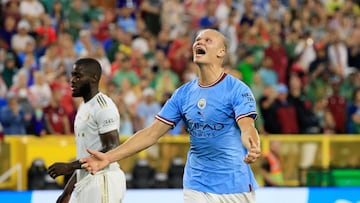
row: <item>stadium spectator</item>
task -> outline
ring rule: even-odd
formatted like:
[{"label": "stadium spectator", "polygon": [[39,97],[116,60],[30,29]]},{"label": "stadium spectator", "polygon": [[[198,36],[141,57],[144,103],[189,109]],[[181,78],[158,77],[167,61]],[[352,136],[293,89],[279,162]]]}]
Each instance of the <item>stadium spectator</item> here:
[{"label": "stadium spectator", "polygon": [[[71,114],[75,109],[73,99],[71,96],[71,87],[69,83],[69,79],[66,74],[66,72],[60,72],[57,76],[55,80],[49,86],[58,89],[61,93],[61,99],[60,104],[61,106],[64,110],[67,115]],[[53,93],[53,88],[52,91]]]},{"label": "stadium spectator", "polygon": [[[185,29],[186,24],[190,17],[185,14],[186,11],[181,1],[179,0],[167,0],[169,1],[164,1],[162,2],[161,13],[161,20],[162,28],[159,33],[158,37],[160,41],[160,33],[162,32],[163,35],[168,35],[168,38],[173,39],[174,39],[178,36],[181,31]],[[163,43],[159,41],[161,45]],[[164,49],[165,53],[167,53],[166,49],[165,51]]]},{"label": "stadium spectator", "polygon": [[281,42],[281,39],[279,35],[280,33],[275,32],[271,32],[270,35],[269,45],[268,47],[264,49],[264,57],[269,57],[272,59],[274,71],[276,71],[276,72],[278,76],[278,83],[282,83],[286,84],[287,82],[287,68],[289,60],[285,49]]},{"label": "stadium spectator", "polygon": [[298,120],[299,132],[301,134],[314,134],[321,133],[321,130],[319,126],[319,122],[312,110],[312,104],[309,98],[308,99],[304,93],[304,91],[305,91],[301,82],[300,78],[296,75],[291,75],[289,81],[289,97],[288,95],[289,102],[293,104],[296,110],[297,120]]},{"label": "stadium spectator", "polygon": [[10,93],[11,92],[17,95],[18,99],[18,102],[22,109],[27,113],[33,114],[34,109],[32,105],[29,100],[30,94],[31,94],[29,88],[28,79],[29,75],[25,72],[23,71],[19,71],[14,77],[14,82],[12,86],[10,87],[9,92]]},{"label": "stadium spectator", "polygon": [[258,101],[263,121],[264,119],[264,132],[262,133],[271,133],[275,134],[279,133],[279,128],[277,119],[274,119],[274,115],[276,115],[276,111],[274,103],[276,99],[277,96],[276,87],[265,85],[264,87],[263,94]]},{"label": "stadium spectator", "polygon": [[[151,124],[154,120],[156,115],[161,109],[160,103],[159,102],[155,100],[155,92],[152,88],[148,87],[142,91],[142,98],[137,106],[136,116],[137,116],[139,124],[139,129],[142,129],[151,125]],[[159,165],[157,164],[161,165],[161,160],[159,163],[159,156],[160,154],[158,145],[154,145],[146,149],[146,158],[150,163],[150,165],[155,168]]]},{"label": "stadium spectator", "polygon": [[12,86],[13,82],[13,78],[17,72],[18,71],[18,67],[16,65],[15,57],[13,53],[9,52],[6,55],[4,65],[4,67],[1,73],[2,77],[5,82],[7,88],[9,88]]},{"label": "stadium spectator", "polygon": [[133,117],[136,116],[131,113],[129,109],[125,103],[122,98],[118,97],[116,101],[117,101],[116,103],[119,110],[119,113],[121,117],[121,121],[120,125],[119,134],[123,136],[127,136],[127,137],[133,134],[134,133],[133,124],[134,123],[132,123],[134,119]]},{"label": "stadium spectator", "polygon": [[115,72],[113,77],[112,80],[117,86],[117,87],[121,87],[122,81],[125,79],[127,79],[130,83],[131,86],[135,86],[139,84],[139,78],[137,74],[132,70],[132,64],[131,59],[127,56],[123,56],[125,57],[121,58],[121,69]]},{"label": "stadium spectator", "polygon": [[136,10],[135,5],[129,4],[127,5],[117,9],[117,19],[116,19],[118,27],[120,28],[126,32],[130,33],[135,36],[136,35],[138,34],[138,27],[137,22],[138,24],[139,19],[137,19]]},{"label": "stadium spectator", "polygon": [[61,60],[61,58],[59,58],[58,46],[56,44],[52,44],[52,45],[47,46],[47,48],[44,55],[39,58],[39,61],[40,69],[43,70],[47,67],[57,67]]},{"label": "stadium spectator", "polygon": [[182,75],[186,67],[186,64],[189,59],[191,55],[189,50],[191,49],[191,38],[190,33],[187,29],[185,31],[180,34],[179,34],[178,38],[174,39],[171,44],[169,48],[169,52],[168,52],[167,56],[170,61],[172,70],[177,74],[181,81],[184,79],[182,79]]},{"label": "stadium spectator", "polygon": [[[167,55],[171,44],[171,36],[169,36],[169,29],[167,28],[163,28],[158,34],[155,42],[156,45],[156,49],[160,49],[161,50]],[[177,32],[177,36],[179,36],[181,32],[180,30],[178,34]]]},{"label": "stadium spectator", "polygon": [[313,107],[313,111],[317,117],[318,120],[320,125],[321,131],[323,134],[333,134],[337,131],[335,131],[336,124],[333,116],[328,108],[328,100],[326,96],[322,96],[324,97],[318,97],[315,101]]},{"label": "stadium spectator", "polygon": [[23,0],[21,1],[20,2],[20,7],[19,7],[22,18],[27,20],[30,24],[31,29],[35,28],[36,24],[38,24],[42,15],[45,14],[45,9],[43,5],[37,0]]},{"label": "stadium spectator", "polygon": [[89,0],[87,3],[87,9],[84,13],[84,21],[88,24],[89,24],[93,21],[99,21],[103,19],[104,17],[104,13],[102,8],[98,6],[98,1],[96,0]]},{"label": "stadium spectator", "polygon": [[268,152],[264,153],[261,164],[261,175],[264,181],[264,186],[266,187],[273,186],[275,187],[284,186],[284,180],[282,168],[282,164],[280,152],[281,147],[281,143],[280,142],[276,140],[272,140],[270,143],[270,149]]},{"label": "stadium spectator", "polygon": [[34,84],[33,84],[29,87],[30,93],[30,98],[29,98],[32,105],[35,109],[41,109],[41,110],[49,105],[52,98],[52,93],[49,85],[45,77],[44,72],[40,71],[36,71],[32,74],[34,74]]},{"label": "stadium spectator", "polygon": [[100,20],[93,19],[90,23],[90,29],[94,38],[98,41],[102,43],[108,39],[110,38],[110,25],[114,20],[116,16],[114,11],[110,9],[105,9],[107,10],[104,10],[103,18],[99,19]]},{"label": "stadium spectator", "polygon": [[96,45],[93,51],[89,56],[98,60],[102,67],[102,74],[104,75],[103,80],[105,81],[110,79],[111,77],[111,65],[109,60],[106,55],[106,53],[103,47],[99,44],[97,45]]},{"label": "stadium spectator", "polygon": [[359,134],[360,132],[360,88],[358,88],[354,90],[353,94],[353,98],[351,103],[349,107],[348,108],[348,120],[347,122],[348,132],[352,134]]},{"label": "stadium spectator", "polygon": [[43,109],[45,118],[46,126],[47,131],[48,129],[48,134],[57,135],[69,135],[70,133],[70,127],[69,118],[64,108],[62,107],[61,102],[63,94],[62,92],[62,88],[59,84],[55,83],[51,85],[52,94],[52,98],[48,106]]},{"label": "stadium spectator", "polygon": [[8,91],[8,89],[6,85],[4,80],[3,79],[1,75],[0,78],[0,106],[4,104],[5,103],[7,102],[3,99],[5,98]]},{"label": "stadium spectator", "polygon": [[252,53],[253,52],[247,51],[240,60],[239,65],[238,63],[237,70],[240,72],[241,76],[241,80],[247,84],[249,86],[251,86],[253,83],[254,74],[255,70],[254,65],[254,57]]},{"label": "stadium spectator", "polygon": [[13,17],[17,24],[22,18],[22,17],[20,13],[19,4],[20,6],[20,1],[16,0],[10,0],[6,2],[1,2],[6,4],[4,5],[2,5],[3,16],[1,17],[5,18],[9,16]]},{"label": "stadium spectator", "polygon": [[31,28],[29,22],[25,20],[22,19],[17,25],[17,33],[12,36],[11,41],[11,47],[16,53],[20,53],[24,51],[28,42],[33,42],[35,41],[33,37],[32,36],[28,34]]},{"label": "stadium spectator", "polygon": [[137,106],[139,102],[141,92],[139,92],[139,90],[138,86],[133,86],[128,78],[124,78],[121,83],[120,86],[120,96],[122,97],[125,104],[128,109],[129,107],[129,112],[131,116],[132,120],[133,128],[135,132],[138,130],[139,130],[139,123],[137,115],[136,117]]},{"label": "stadium spectator", "polygon": [[277,83],[278,83],[278,76],[273,67],[273,62],[271,58],[269,57],[265,57],[262,61],[261,65],[258,71],[259,77],[260,75],[261,80],[264,85],[270,86],[275,88]]},{"label": "stadium spectator", "polygon": [[283,84],[279,84],[277,87],[277,97],[274,103],[275,107],[275,112],[276,112],[275,116],[279,126],[278,133],[287,134],[298,134],[299,132],[298,118],[295,106],[289,101],[288,94],[289,94],[287,86]]},{"label": "stadium spectator", "polygon": [[244,30],[245,30],[253,26],[254,23],[257,17],[258,17],[256,11],[255,11],[253,6],[252,1],[248,0],[245,0],[243,4],[243,11],[240,15],[240,19],[239,23],[240,27],[239,26],[241,33],[243,29]]},{"label": "stadium spectator", "polygon": [[65,13],[66,22],[68,25],[67,30],[70,35],[71,35],[73,40],[77,40],[80,32],[84,27],[85,25],[85,19],[84,17],[85,13],[82,6],[82,1],[80,0],[73,0],[72,2],[71,0],[71,5],[69,9],[65,9],[66,12]]},{"label": "stadium spectator", "polygon": [[16,33],[16,19],[12,16],[6,16],[3,24],[0,29],[0,43],[1,47],[8,48],[6,49],[10,48],[11,44],[11,39]]},{"label": "stadium spectator", "polygon": [[348,51],[348,65],[354,69],[356,69],[352,71],[360,71],[360,28],[358,25],[354,30],[351,35],[348,39],[346,43],[347,43]]},{"label": "stadium spectator", "polygon": [[328,52],[330,63],[330,67],[333,73],[340,77],[340,78],[344,78],[347,77],[350,71],[348,65],[348,54],[347,50],[346,45],[341,38],[340,35],[339,31],[335,30],[333,30],[330,34],[330,44],[328,48]]},{"label": "stadium spectator", "polygon": [[346,99],[343,95],[340,94],[340,89],[342,84],[342,80],[340,78],[335,76],[330,81],[332,89],[332,93],[329,95],[328,100],[328,105],[327,107],[332,115],[334,119],[335,123],[335,132],[341,134],[345,133],[346,131],[346,110],[348,106]]},{"label": "stadium spectator", "polygon": [[155,99],[160,102],[162,98],[165,93],[171,93],[177,88],[180,83],[180,80],[177,74],[172,70],[171,65],[169,60],[165,55],[163,51],[159,50],[156,53],[156,60],[158,65],[157,66],[158,69],[154,76],[154,78],[152,82],[153,83],[153,87],[155,90]]},{"label": "stadium spectator", "polygon": [[265,10],[264,17],[265,17],[270,20],[274,20],[279,21],[283,20],[284,14],[286,12],[286,8],[281,4],[280,0],[269,0],[265,7],[264,12]]},{"label": "stadium spectator", "polygon": [[51,7],[52,7],[51,11],[49,11],[49,13],[51,20],[52,27],[54,28],[57,34],[58,34],[61,29],[60,27],[62,22],[63,23],[65,19],[64,13],[63,3],[62,5],[61,1],[54,1]]},{"label": "stadium spectator", "polygon": [[0,113],[0,120],[3,127],[3,133],[5,136],[8,135],[26,135],[26,126],[28,125],[31,118],[31,114],[26,113],[21,107],[18,102],[18,96],[17,94],[13,92],[9,92],[7,95],[7,105],[1,108]]},{"label": "stadium spectator", "polygon": [[161,23],[161,7],[162,1],[160,0],[142,0],[139,8],[145,22],[146,28],[148,30],[154,35],[156,36],[160,31],[162,26]]},{"label": "stadium spectator", "polygon": [[201,17],[199,21],[199,25],[200,29],[210,28],[214,29],[218,29],[219,25],[219,20],[216,15],[217,1],[218,0],[207,0],[206,3],[205,8],[206,14]]},{"label": "stadium spectator", "polygon": [[43,14],[40,19],[40,22],[36,28],[35,26],[35,31],[38,36],[36,37],[42,37],[45,41],[47,46],[53,43],[56,43],[57,41],[57,37],[55,28],[52,25],[51,17],[47,14]]}]

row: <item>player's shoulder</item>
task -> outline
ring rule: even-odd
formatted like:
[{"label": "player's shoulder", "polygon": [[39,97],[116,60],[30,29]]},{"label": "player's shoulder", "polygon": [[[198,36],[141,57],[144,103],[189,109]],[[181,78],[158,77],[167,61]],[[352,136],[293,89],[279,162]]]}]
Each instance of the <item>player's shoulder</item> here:
[{"label": "player's shoulder", "polygon": [[112,99],[105,94],[101,92],[100,92],[96,95],[95,96],[93,100],[94,105],[98,108],[102,109],[110,107],[112,107],[114,103]]},{"label": "player's shoulder", "polygon": [[181,94],[183,94],[190,91],[193,88],[199,86],[197,85],[198,83],[198,79],[196,79],[198,78],[194,79],[185,83],[178,87],[174,93]]},{"label": "player's shoulder", "polygon": [[233,75],[229,74],[226,73],[226,77],[223,79],[225,80],[227,85],[233,89],[237,89],[240,88],[240,89],[244,88],[248,88],[248,86],[242,81],[238,78],[234,77]]}]

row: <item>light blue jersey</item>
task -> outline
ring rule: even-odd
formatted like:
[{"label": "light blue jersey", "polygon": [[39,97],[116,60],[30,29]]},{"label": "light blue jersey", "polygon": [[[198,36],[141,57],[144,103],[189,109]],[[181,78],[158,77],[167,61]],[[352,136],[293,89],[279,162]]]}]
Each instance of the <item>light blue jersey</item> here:
[{"label": "light blue jersey", "polygon": [[259,188],[251,170],[250,165],[246,164],[243,160],[247,153],[246,149],[243,145],[241,139],[241,132],[237,124],[238,119],[249,116],[255,119],[257,115],[256,110],[256,102],[249,87],[239,80],[230,75],[224,73],[221,78],[212,85],[204,87],[200,86],[197,79],[185,84],[175,91],[173,95],[164,106],[156,118],[165,123],[174,126],[182,119],[185,123],[187,129],[190,135],[190,148],[184,174],[184,189],[188,189],[217,194],[229,194],[247,192]]}]

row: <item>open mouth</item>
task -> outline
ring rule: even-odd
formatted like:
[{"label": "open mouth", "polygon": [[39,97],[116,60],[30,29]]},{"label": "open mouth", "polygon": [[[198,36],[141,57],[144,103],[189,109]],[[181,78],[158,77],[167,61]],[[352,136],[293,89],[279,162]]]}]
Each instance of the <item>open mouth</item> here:
[{"label": "open mouth", "polygon": [[202,48],[198,47],[198,49],[197,47],[195,51],[196,55],[205,55],[206,53],[206,51]]}]

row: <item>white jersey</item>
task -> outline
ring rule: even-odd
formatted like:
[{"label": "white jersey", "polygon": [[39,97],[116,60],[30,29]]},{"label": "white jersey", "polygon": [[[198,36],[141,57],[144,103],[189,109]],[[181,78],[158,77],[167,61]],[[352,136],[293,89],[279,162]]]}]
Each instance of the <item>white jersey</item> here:
[{"label": "white jersey", "polygon": [[[79,107],[75,119],[74,128],[74,132],[76,139],[76,158],[79,159],[90,156],[86,150],[89,149],[96,150],[98,151],[102,149],[102,146],[99,134],[102,134],[111,131],[119,129],[120,122],[120,118],[119,113],[115,104],[109,97],[102,93],[98,93],[90,100],[86,103],[82,102]],[[77,170],[77,181],[79,181],[89,173],[85,170]]]}]

